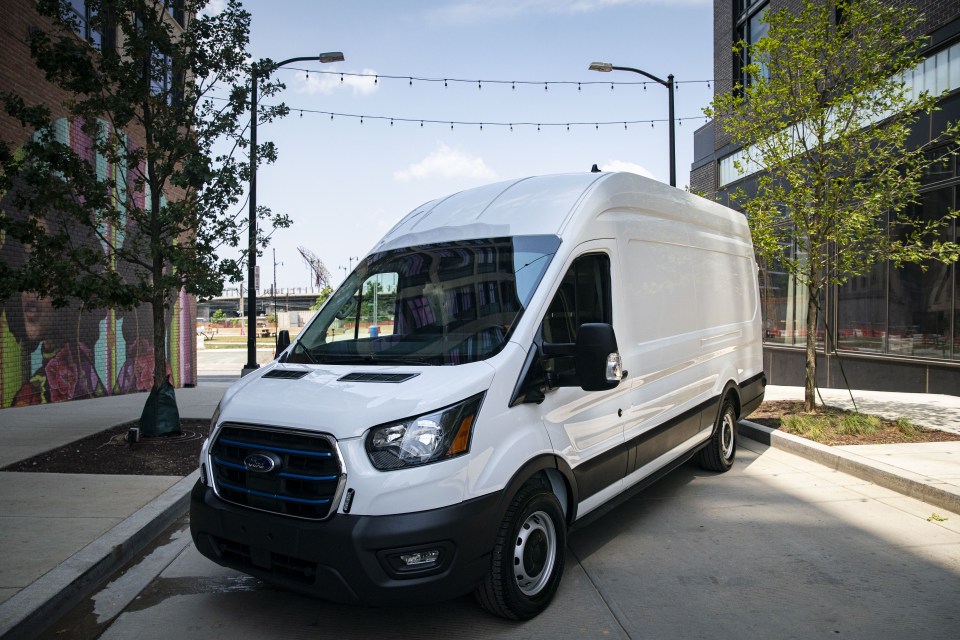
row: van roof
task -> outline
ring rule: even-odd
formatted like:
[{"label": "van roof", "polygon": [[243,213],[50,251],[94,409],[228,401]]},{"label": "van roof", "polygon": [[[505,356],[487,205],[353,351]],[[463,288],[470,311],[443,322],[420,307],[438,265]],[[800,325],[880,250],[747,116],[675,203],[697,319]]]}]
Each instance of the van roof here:
[{"label": "van roof", "polygon": [[550,234],[562,237],[577,233],[604,211],[616,208],[636,209],[640,203],[645,210],[676,218],[688,218],[690,223],[701,224],[719,216],[721,225],[743,224],[743,216],[722,206],[652,179],[625,172],[563,174],[529,177],[491,184],[463,191],[423,204],[401,219],[373,248],[373,252],[402,247],[468,239]]}]

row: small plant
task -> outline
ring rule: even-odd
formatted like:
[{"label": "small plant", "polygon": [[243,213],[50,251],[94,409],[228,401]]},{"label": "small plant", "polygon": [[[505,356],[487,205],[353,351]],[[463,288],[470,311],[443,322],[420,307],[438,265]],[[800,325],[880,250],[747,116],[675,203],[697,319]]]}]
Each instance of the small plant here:
[{"label": "small plant", "polygon": [[823,424],[822,425],[824,416],[819,416],[815,414],[794,414],[783,416],[782,426],[785,430],[791,433],[817,441],[824,437]]},{"label": "small plant", "polygon": [[859,413],[851,413],[840,416],[836,429],[836,433],[840,435],[863,435],[875,433],[884,428],[882,421],[876,416]]},{"label": "small plant", "polygon": [[934,521],[939,522],[943,522],[948,520],[948,518],[943,517],[936,513],[932,513],[927,519],[928,522],[932,522]]},{"label": "small plant", "polygon": [[895,427],[898,431],[906,436],[911,437],[915,436],[918,432],[918,428],[905,418],[898,418],[894,423]]}]

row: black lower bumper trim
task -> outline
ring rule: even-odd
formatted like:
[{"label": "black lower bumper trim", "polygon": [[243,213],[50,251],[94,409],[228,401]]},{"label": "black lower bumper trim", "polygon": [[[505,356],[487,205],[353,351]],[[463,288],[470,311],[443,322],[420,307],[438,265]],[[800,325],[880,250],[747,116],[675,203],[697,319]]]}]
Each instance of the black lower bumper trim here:
[{"label": "black lower bumper trim", "polygon": [[[490,554],[498,527],[499,494],[493,494],[452,506],[424,512],[386,516],[361,516],[338,514],[323,522],[300,520],[251,510],[221,501],[210,489],[198,482],[191,494],[190,526],[195,545],[202,554],[217,563],[257,577],[286,589],[337,602],[379,605],[443,600],[460,596],[473,590],[489,568]],[[397,554],[410,550],[439,550],[436,563],[397,572],[395,565]]]}]

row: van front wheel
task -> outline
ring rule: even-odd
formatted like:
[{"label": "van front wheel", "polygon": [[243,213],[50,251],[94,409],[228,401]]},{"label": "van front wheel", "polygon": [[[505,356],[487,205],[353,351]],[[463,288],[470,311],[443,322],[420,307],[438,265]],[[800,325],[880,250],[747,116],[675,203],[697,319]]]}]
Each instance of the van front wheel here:
[{"label": "van front wheel", "polygon": [[732,467],[736,453],[736,440],[735,436],[737,419],[735,406],[728,396],[723,402],[718,418],[708,445],[699,452],[698,463],[704,468],[712,471],[725,472]]},{"label": "van front wheel", "polygon": [[566,525],[558,499],[544,486],[528,482],[518,493],[508,509],[498,533],[489,571],[474,594],[481,607],[497,616],[518,620],[525,620],[535,617],[549,605],[559,584],[563,570],[566,538]]}]

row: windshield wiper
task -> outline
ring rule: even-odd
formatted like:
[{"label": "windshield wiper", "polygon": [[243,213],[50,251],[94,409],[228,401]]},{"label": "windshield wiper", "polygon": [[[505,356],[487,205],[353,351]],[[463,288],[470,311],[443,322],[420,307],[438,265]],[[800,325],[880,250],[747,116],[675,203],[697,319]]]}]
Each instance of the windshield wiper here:
[{"label": "windshield wiper", "polygon": [[296,342],[292,351],[290,355],[304,355],[309,360],[311,364],[319,364],[317,360],[313,356],[307,348],[303,347],[300,342]]}]

